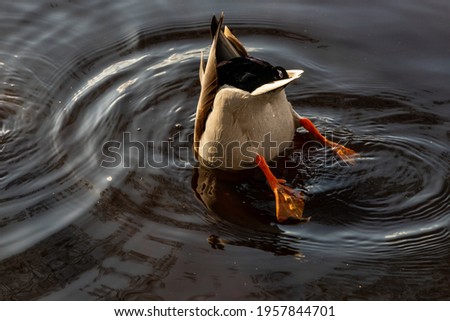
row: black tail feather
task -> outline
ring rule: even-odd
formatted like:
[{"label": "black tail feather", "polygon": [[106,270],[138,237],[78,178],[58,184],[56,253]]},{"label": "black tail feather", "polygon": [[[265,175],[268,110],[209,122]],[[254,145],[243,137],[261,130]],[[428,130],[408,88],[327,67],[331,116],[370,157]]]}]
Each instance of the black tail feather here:
[{"label": "black tail feather", "polygon": [[218,39],[216,49],[216,63],[218,64],[224,61],[230,60],[234,58],[243,56],[239,52],[234,46],[226,37],[223,32],[222,27],[224,16],[222,12],[219,21],[214,15],[211,22],[211,34],[213,38],[218,32]]}]

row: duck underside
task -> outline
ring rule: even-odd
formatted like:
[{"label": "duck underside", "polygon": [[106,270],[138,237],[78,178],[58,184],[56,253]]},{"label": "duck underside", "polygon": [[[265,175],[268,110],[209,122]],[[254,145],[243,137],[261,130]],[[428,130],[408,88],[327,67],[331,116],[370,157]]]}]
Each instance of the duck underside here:
[{"label": "duck underside", "polygon": [[211,168],[236,171],[256,167],[255,159],[257,155],[263,156],[266,161],[270,161],[281,154],[292,145],[292,140],[295,133],[295,128],[292,108],[286,97],[284,90],[280,90],[276,95],[251,96],[248,92],[232,87],[224,87],[219,90],[212,110],[208,118],[199,146],[199,159],[202,165]]}]

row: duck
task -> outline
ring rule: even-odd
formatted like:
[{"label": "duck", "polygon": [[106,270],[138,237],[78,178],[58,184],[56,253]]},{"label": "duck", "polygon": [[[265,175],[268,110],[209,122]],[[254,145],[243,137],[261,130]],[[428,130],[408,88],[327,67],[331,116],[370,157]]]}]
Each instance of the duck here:
[{"label": "duck", "polygon": [[224,23],[224,13],[218,18],[212,17],[210,28],[212,42],[206,64],[202,51],[200,58],[199,78],[201,88],[195,116],[193,149],[200,166],[211,169],[238,173],[251,168],[260,168],[275,196],[276,218],[279,223],[290,221],[309,221],[303,214],[306,199],[302,192],[287,185],[285,180],[274,175],[268,164],[292,146],[294,136],[298,127],[303,127],[316,139],[333,150],[344,161],[352,163],[358,154],[351,149],[326,139],[309,119],[301,116],[294,110],[286,95],[285,89],[288,84],[301,77],[304,71],[300,69],[287,70],[280,66],[275,66],[264,60],[250,55],[244,46]]}]

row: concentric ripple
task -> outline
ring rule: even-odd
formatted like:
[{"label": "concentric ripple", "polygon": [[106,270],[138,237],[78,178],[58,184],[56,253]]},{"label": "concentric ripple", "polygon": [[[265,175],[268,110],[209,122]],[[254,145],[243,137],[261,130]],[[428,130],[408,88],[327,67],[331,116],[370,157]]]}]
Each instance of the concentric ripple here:
[{"label": "concentric ripple", "polygon": [[[449,98],[441,86],[447,71],[412,55],[391,62],[393,53],[401,52],[397,38],[391,40],[392,26],[359,33],[359,15],[342,13],[340,8],[307,5],[294,15],[300,4],[285,0],[273,11],[265,4],[249,13],[231,4],[227,20],[252,54],[289,69],[305,69],[304,76],[286,88],[288,98],[300,115],[310,118],[325,136],[360,153],[355,165],[350,166],[337,159],[331,150],[316,143],[307,132],[299,128],[293,149],[277,161],[276,174],[306,195],[305,216],[312,217],[308,224],[284,225],[276,224],[274,197],[258,170],[238,174],[210,172],[198,167],[192,153],[193,126],[199,90],[198,71],[200,52],[210,45],[208,23],[212,13],[223,11],[210,1],[194,8],[190,2],[180,3],[178,11],[162,3],[92,1],[88,6],[73,2],[31,3],[15,4],[0,10],[0,31],[9,36],[0,40],[0,282],[0,299],[151,299],[420,299],[448,297],[450,223]],[[317,15],[340,12],[348,24],[336,26],[332,20]],[[430,56],[433,62],[449,58],[432,56],[442,52],[442,40]],[[374,33],[385,44],[381,49],[366,35]],[[412,18],[410,24],[397,25],[402,34],[417,24]],[[400,9],[384,3],[386,12],[393,14]],[[412,54],[417,43],[407,44],[404,50]]]}]

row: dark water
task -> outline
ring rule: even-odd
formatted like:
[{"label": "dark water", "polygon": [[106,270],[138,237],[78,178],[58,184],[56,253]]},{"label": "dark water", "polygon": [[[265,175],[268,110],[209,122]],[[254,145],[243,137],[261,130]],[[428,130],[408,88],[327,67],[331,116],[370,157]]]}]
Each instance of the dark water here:
[{"label": "dark water", "polygon": [[[450,30],[448,1],[311,1],[253,2],[242,6],[241,1],[2,1],[0,11],[0,299],[169,299],[338,299],[450,299]],[[354,167],[341,166],[328,151],[318,147],[307,156],[301,144],[309,138],[300,130],[287,168],[279,168],[278,174],[309,195],[304,214],[312,219],[305,225],[276,225],[273,196],[262,178],[254,173],[242,180],[231,180],[197,169],[190,151],[196,104],[199,92],[198,71],[200,52],[210,44],[208,27],[211,16],[225,10],[226,21],[254,55],[291,69],[302,68],[306,74],[287,88],[287,95],[298,113],[310,118],[324,132],[362,154]],[[121,155],[122,164],[113,168],[99,165],[106,159],[101,150],[108,141],[122,142],[125,137],[130,141]],[[138,163],[144,152],[152,165]],[[137,142],[153,142],[143,150]]]}]

